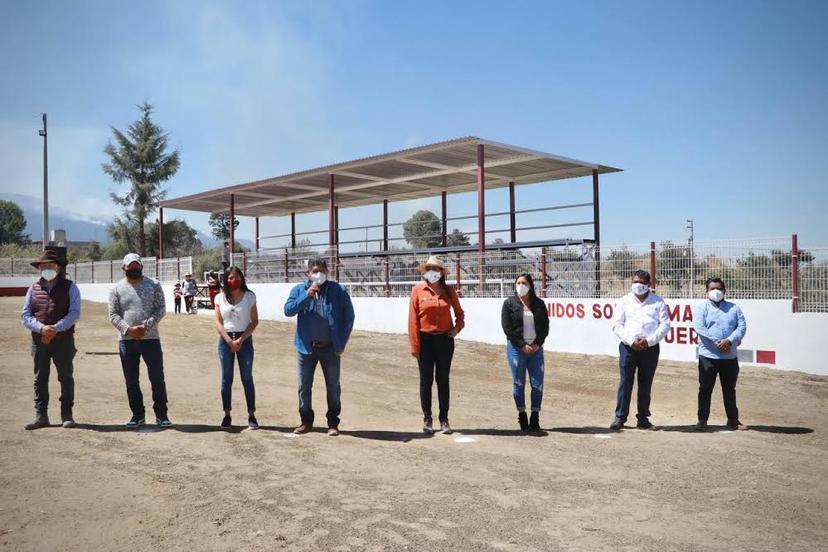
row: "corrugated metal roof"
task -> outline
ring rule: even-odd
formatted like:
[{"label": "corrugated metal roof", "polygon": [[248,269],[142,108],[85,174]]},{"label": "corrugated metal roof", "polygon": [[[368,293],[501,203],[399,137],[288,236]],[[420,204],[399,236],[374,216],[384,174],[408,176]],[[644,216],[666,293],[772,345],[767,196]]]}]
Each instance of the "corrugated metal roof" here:
[{"label": "corrugated metal roof", "polygon": [[162,201],[160,207],[205,212],[229,212],[230,194],[235,195],[235,214],[239,216],[281,216],[296,213],[326,211],[328,207],[329,175],[333,174],[335,183],[335,203],[341,208],[380,203],[384,200],[395,201],[432,197],[444,191],[450,194],[476,190],[477,145],[484,145],[485,187],[489,189],[507,186],[512,181],[517,185],[588,176],[595,170],[600,174],[618,172],[622,169],[586,162],[470,136],[368,157],[271,178],[216,189]]}]

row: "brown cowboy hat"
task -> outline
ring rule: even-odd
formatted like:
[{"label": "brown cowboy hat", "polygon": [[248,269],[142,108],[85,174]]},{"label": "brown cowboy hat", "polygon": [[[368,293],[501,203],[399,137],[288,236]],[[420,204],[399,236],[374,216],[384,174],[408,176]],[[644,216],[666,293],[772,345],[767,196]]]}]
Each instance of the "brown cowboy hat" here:
[{"label": "brown cowboy hat", "polygon": [[40,258],[30,263],[35,268],[39,267],[41,264],[53,262],[59,264],[57,265],[66,266],[68,262],[66,258],[62,257],[56,252],[53,250],[46,250],[42,253]]}]

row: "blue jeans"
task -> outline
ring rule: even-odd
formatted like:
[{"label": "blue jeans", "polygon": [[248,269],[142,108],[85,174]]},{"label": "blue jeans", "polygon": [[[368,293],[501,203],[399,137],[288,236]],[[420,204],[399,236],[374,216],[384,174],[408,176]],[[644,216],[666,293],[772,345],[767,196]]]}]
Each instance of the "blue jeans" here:
[{"label": "blue jeans", "polygon": [[617,393],[617,404],[615,417],[625,423],[629,413],[632,392],[636,371],[638,372],[637,415],[639,421],[648,419],[651,414],[649,409],[651,400],[651,389],[658,361],[660,349],[658,344],[641,351],[636,351],[621,341],[619,348],[620,381]]},{"label": "blue jeans", "polygon": [[326,387],[328,409],[326,415],[328,427],[338,427],[340,421],[339,416],[341,412],[340,361],[340,357],[336,355],[331,345],[319,348],[314,348],[312,353],[306,355],[298,351],[297,366],[297,375],[300,419],[303,423],[314,424],[314,412],[312,408],[312,390],[314,375],[317,363],[321,364]]},{"label": "blue jeans", "polygon": [[544,369],[544,356],[542,347],[532,355],[527,355],[522,351],[515,347],[512,343],[507,341],[507,358],[512,375],[513,383],[513,396],[518,412],[525,412],[525,394],[526,374],[527,370],[530,378],[531,394],[531,412],[540,412],[543,393]]},{"label": "blue jeans", "polygon": [[167,419],[167,397],[163,366],[163,357],[160,340],[156,339],[138,340],[125,340],[119,341],[119,352],[126,385],[127,394],[130,408],[134,417],[139,418],[145,418],[145,409],[139,382],[139,371],[140,361],[142,357],[146,365],[149,379],[151,383],[153,403],[153,408],[157,418],[162,420]]},{"label": "blue jeans", "polygon": [[255,413],[255,390],[252,371],[253,369],[254,351],[252,335],[243,342],[241,349],[237,353],[233,353],[228,345],[223,339],[219,338],[218,343],[218,352],[221,368],[221,396],[224,411],[231,411],[232,388],[234,377],[234,360],[238,360],[239,371],[246,399],[248,413]]}]

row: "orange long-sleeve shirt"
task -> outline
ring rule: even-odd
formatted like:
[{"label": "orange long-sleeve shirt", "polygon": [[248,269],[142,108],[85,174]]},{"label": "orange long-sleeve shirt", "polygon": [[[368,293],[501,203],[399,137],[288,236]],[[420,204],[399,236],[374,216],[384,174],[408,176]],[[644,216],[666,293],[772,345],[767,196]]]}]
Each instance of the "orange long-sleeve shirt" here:
[{"label": "orange long-sleeve shirt", "polygon": [[[420,332],[433,333],[445,333],[454,328],[459,332],[464,326],[464,312],[460,304],[458,295],[453,288],[447,287],[449,301],[431,289],[424,281],[414,286],[411,293],[409,312],[409,337],[412,354],[420,355]],[[454,322],[451,313],[452,308],[454,312]]]}]

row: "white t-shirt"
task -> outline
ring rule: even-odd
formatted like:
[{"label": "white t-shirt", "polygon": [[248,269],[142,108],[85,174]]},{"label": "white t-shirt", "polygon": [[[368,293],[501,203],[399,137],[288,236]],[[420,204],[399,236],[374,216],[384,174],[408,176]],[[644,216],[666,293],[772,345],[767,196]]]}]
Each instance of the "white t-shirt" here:
[{"label": "white t-shirt", "polygon": [[256,304],[256,297],[254,293],[248,290],[246,291],[241,300],[235,305],[228,302],[223,293],[218,294],[215,298],[214,302],[216,308],[220,309],[224,325],[224,329],[228,332],[244,332],[251,323],[251,310]]},{"label": "white t-shirt", "polygon": [[533,312],[525,308],[523,310],[523,339],[527,344],[531,344],[537,339]]}]

